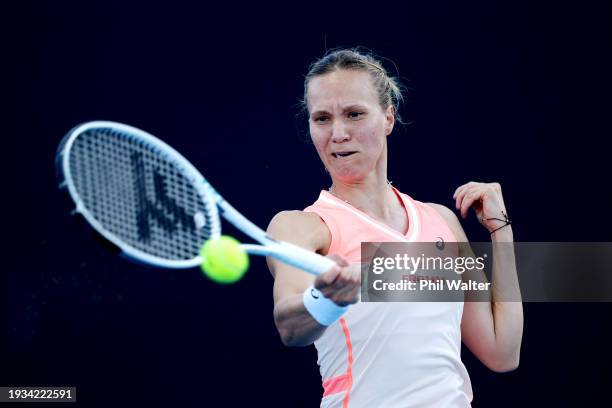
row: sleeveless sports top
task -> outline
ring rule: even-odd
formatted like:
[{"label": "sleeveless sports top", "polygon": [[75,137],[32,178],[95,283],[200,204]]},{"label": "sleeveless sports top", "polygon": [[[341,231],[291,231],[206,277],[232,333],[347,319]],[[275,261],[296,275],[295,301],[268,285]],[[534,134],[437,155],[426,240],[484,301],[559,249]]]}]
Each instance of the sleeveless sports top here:
[{"label": "sleeveless sports top", "polygon": [[[315,342],[324,391],[320,407],[384,408],[433,407],[470,407],[472,392],[469,376],[460,358],[461,346],[460,326],[463,310],[463,302],[409,302],[375,303],[354,303],[338,321],[328,327],[322,336]],[[337,253],[351,262],[361,262],[360,250],[361,242],[436,242],[440,237],[447,242],[455,242],[456,238],[443,219],[434,208],[413,199],[393,188],[401,200],[409,217],[409,230],[405,235],[378,221],[326,191],[321,191],[318,200],[303,211],[316,213],[323,219],[332,234],[329,254]]]}]

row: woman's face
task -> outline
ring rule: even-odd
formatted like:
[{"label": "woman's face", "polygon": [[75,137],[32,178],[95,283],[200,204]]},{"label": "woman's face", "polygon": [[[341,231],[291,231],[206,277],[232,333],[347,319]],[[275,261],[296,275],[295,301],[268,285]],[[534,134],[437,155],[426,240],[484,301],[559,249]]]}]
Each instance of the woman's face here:
[{"label": "woman's face", "polygon": [[380,161],[386,156],[386,136],[391,132],[394,123],[393,110],[391,105],[385,112],[381,106],[369,72],[357,70],[341,70],[313,78],[309,83],[307,93],[310,135],[321,159],[333,178],[346,182],[353,182],[361,180],[384,164]]}]

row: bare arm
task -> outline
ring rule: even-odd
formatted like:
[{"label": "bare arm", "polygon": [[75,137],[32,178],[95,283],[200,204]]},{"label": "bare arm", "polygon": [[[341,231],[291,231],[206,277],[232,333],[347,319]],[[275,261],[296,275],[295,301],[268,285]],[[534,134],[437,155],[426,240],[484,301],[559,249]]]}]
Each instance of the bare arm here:
[{"label": "bare arm", "polygon": [[[502,250],[500,246],[493,245],[493,257],[491,302],[465,302],[461,327],[462,331],[462,340],[466,345],[482,363],[493,371],[500,372],[510,371],[518,367],[519,362],[523,328],[523,312],[514,257],[514,253],[506,247]],[[429,204],[435,208],[446,221],[459,242],[468,242],[467,237],[456,215],[446,207],[435,204]],[[513,242],[512,227],[507,226],[492,234],[492,242]],[[488,281],[483,271],[474,270],[471,274],[463,278],[484,282]],[[459,256],[474,257],[469,245],[461,245],[463,253]],[[499,299],[516,299],[516,301],[499,301]]]},{"label": "bare arm", "polygon": [[[303,293],[309,286],[313,285],[322,292],[324,296],[341,306],[356,302],[359,286],[358,269],[349,267],[347,262],[337,257],[331,257],[338,262],[338,266],[316,277],[269,257],[267,261],[271,272],[275,279],[273,292],[274,300],[274,319],[283,343],[289,346],[304,346],[312,344],[324,333],[326,327],[318,323],[306,309],[303,303]],[[329,248],[330,232],[317,214],[298,211],[286,211],[278,214],[271,221],[267,231],[269,235],[277,239],[293,243],[311,251],[325,254]]]}]

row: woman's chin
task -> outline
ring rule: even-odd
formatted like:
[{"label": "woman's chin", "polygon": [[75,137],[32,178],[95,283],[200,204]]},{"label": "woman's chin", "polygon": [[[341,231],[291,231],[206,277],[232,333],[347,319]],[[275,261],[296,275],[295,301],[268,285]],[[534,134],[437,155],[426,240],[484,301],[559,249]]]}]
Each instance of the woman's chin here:
[{"label": "woman's chin", "polygon": [[331,173],[334,179],[340,182],[348,184],[356,183],[365,179],[366,175],[362,173],[348,170],[339,170]]}]

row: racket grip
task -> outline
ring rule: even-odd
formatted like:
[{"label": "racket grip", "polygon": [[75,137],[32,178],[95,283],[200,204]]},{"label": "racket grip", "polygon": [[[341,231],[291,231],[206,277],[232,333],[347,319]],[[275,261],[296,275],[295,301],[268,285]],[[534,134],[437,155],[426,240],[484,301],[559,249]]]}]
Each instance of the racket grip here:
[{"label": "racket grip", "polygon": [[309,251],[303,248],[293,244],[285,242],[277,242],[275,250],[270,253],[271,256],[287,264],[301,269],[314,275],[318,275],[330,269],[337,264],[336,262],[330,259]]}]

